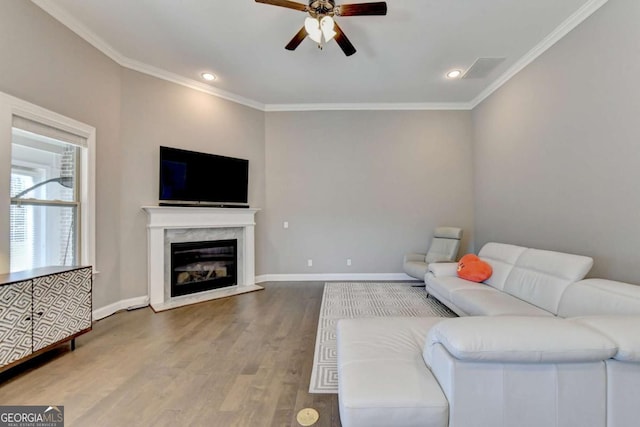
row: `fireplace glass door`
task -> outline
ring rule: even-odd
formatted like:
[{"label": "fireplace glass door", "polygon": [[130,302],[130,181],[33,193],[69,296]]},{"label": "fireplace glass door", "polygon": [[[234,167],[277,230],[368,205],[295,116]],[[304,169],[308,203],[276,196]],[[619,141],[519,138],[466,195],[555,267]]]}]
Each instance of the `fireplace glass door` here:
[{"label": "fireplace glass door", "polygon": [[227,240],[175,243],[171,243],[171,293],[172,297],[237,285],[237,239]]}]

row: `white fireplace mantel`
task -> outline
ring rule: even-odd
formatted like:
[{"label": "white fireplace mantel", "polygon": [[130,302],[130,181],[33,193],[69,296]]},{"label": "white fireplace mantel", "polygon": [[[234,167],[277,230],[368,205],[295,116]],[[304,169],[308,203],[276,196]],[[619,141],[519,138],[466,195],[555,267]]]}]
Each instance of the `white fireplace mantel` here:
[{"label": "white fireplace mantel", "polygon": [[[160,311],[198,302],[259,290],[264,288],[255,285],[255,239],[254,235],[255,215],[259,209],[247,208],[176,207],[172,206],[145,206],[143,208],[148,216],[147,226],[148,244],[148,288],[150,304],[154,311]],[[209,229],[212,228],[242,228],[243,250],[237,256],[242,259],[243,274],[238,274],[240,283],[230,287],[177,297],[167,297],[165,290],[165,231],[172,229]]]}]

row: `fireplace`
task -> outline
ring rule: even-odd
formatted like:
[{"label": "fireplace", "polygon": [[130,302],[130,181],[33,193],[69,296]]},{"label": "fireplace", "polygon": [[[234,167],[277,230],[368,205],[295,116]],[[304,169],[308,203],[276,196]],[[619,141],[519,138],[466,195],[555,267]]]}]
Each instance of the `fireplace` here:
[{"label": "fireplace", "polygon": [[[261,286],[255,284],[255,273],[254,269],[255,257],[255,214],[260,209],[250,208],[220,208],[147,206],[143,208],[147,214],[148,260],[148,282],[149,304],[155,312],[167,310],[191,304],[238,295],[263,289]],[[171,295],[172,291],[171,244],[178,243],[228,240],[237,239],[236,284],[205,292],[201,292],[175,297]]]},{"label": "fireplace", "polygon": [[237,285],[237,258],[238,246],[237,239],[229,240],[201,241],[195,242],[171,243],[171,296],[174,297]]}]

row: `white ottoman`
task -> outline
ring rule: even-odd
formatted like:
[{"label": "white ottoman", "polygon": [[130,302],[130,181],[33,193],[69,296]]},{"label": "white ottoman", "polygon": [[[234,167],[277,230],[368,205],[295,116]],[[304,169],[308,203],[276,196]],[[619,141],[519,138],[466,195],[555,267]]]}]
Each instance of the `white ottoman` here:
[{"label": "white ottoman", "polygon": [[425,364],[422,354],[428,329],[445,318],[426,318],[386,317],[381,318],[347,319],[340,320],[337,325],[337,344],[340,416],[343,427],[407,427],[411,426],[432,427],[446,427],[448,423],[448,403],[437,381]]}]

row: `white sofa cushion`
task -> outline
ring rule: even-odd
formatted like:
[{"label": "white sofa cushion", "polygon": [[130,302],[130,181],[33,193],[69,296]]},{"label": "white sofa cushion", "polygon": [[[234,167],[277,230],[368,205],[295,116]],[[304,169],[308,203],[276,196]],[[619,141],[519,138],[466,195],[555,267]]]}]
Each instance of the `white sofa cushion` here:
[{"label": "white sofa cushion", "polygon": [[528,249],[521,254],[506,280],[503,290],[508,293],[554,314],[558,314],[558,307],[562,294],[569,285],[583,278],[593,266],[593,260],[588,257],[564,253],[534,249]]},{"label": "white sofa cushion", "polygon": [[559,304],[558,315],[562,317],[571,317],[614,314],[619,315],[629,315],[640,314],[640,286],[603,279],[586,279],[573,284],[566,289]]},{"label": "white sofa cushion", "polygon": [[429,287],[429,291],[433,292],[437,295],[445,297],[450,300],[451,300],[453,292],[469,289],[480,290],[486,290],[492,292],[500,292],[495,289],[484,284],[472,282],[455,276],[438,277],[436,280],[432,280],[427,274],[427,280]]},{"label": "white sofa cushion", "polygon": [[[640,313],[639,315],[619,316],[614,315],[606,316],[594,316],[582,317],[570,319],[572,321],[590,327],[611,339],[617,345],[617,352],[613,358],[621,361],[636,362],[640,362]],[[640,371],[640,364],[638,368]]]},{"label": "white sofa cushion", "polygon": [[516,262],[522,254],[528,248],[507,244],[491,242],[484,245],[478,254],[480,259],[490,264],[493,270],[492,276],[488,278],[485,283],[497,289],[502,290],[508,276]]},{"label": "white sofa cushion", "polygon": [[455,358],[465,361],[489,362],[526,363],[530,362],[541,363],[588,362],[602,361],[610,358],[616,354],[617,346],[611,339],[585,325],[559,318],[529,317],[512,316],[510,317],[471,317],[448,319],[434,325],[428,333],[423,354],[426,363],[431,367],[433,346],[442,345]]},{"label": "white sofa cushion", "polygon": [[534,316],[552,316],[552,314],[535,306],[503,292],[497,290],[486,285],[478,285],[474,288],[461,289],[451,292],[451,302],[461,311],[466,315],[471,316],[502,316],[511,315]]},{"label": "white sofa cushion", "polygon": [[428,331],[444,318],[385,318],[342,319],[337,324],[338,368],[340,417],[344,427],[359,426],[375,427],[398,426],[423,426],[446,427],[448,420],[448,403],[437,382],[422,359],[422,351]]}]

